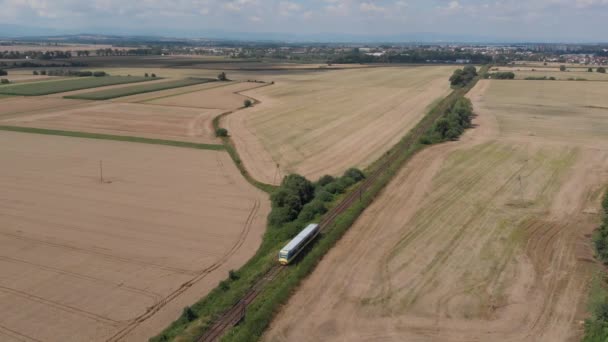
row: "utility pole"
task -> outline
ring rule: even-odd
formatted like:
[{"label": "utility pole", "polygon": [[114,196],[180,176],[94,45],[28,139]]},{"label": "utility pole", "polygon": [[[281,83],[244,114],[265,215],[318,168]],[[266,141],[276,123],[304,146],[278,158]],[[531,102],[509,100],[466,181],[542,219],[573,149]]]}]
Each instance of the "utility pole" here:
[{"label": "utility pole", "polygon": [[277,163],[276,166],[275,174],[273,180],[273,185],[276,184],[276,179],[278,175],[280,167],[279,163]]},{"label": "utility pole", "polygon": [[102,184],[104,183],[103,176],[103,167],[102,160],[99,161],[100,175],[100,183]]}]

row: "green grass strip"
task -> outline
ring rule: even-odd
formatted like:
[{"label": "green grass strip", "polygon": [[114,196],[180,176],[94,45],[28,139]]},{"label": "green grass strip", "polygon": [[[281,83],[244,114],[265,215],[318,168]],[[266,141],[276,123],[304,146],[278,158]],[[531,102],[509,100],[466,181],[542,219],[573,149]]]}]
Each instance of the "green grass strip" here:
[{"label": "green grass strip", "polygon": [[152,144],[188,148],[208,150],[225,150],[224,145],[214,144],[206,144],[178,141],[146,138],[140,137],[103,134],[74,131],[70,131],[25,127],[0,125],[0,130],[16,132],[40,134],[71,137],[80,138],[107,140]]},{"label": "green grass strip", "polygon": [[63,97],[65,98],[74,99],[97,100],[105,100],[128,96],[152,92],[183,87],[206,83],[215,81],[215,79],[191,78],[183,79],[159,83],[137,85],[129,87],[110,89],[68,96]]},{"label": "green grass strip", "polygon": [[0,94],[24,96],[36,96],[52,94],[64,92],[98,87],[147,81],[154,79],[152,78],[139,77],[129,76],[106,76],[102,77],[76,77],[54,81],[32,82],[22,83],[11,85],[0,86]]}]

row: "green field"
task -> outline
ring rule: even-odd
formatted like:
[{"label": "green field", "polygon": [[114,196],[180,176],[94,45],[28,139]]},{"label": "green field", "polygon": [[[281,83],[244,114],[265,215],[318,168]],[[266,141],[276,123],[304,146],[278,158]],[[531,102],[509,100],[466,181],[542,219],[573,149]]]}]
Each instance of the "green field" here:
[{"label": "green field", "polygon": [[106,100],[121,97],[151,92],[200,84],[214,81],[214,79],[200,78],[186,78],[188,79],[183,79],[159,83],[137,85],[129,87],[120,88],[97,91],[70,96],[66,96],[65,98],[75,99],[96,100]]},{"label": "green field", "polygon": [[113,85],[131,83],[152,80],[153,78],[126,76],[106,76],[104,77],[91,77],[73,78],[55,81],[24,83],[12,85],[0,86],[0,94],[11,95],[34,96],[45,95],[90,88]]}]

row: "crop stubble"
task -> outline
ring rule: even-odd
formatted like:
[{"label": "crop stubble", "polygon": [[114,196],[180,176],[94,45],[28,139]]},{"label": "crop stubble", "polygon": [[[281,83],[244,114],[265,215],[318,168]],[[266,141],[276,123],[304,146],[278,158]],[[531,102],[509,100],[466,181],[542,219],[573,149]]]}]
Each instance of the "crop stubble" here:
[{"label": "crop stubble", "polygon": [[[0,132],[3,165],[11,165],[1,169],[0,219],[3,223],[0,229],[0,307],[0,334],[1,338],[55,341],[103,341],[120,335],[125,340],[144,340],[160,330],[178,316],[182,308],[212,289],[226,274],[229,269],[236,268],[250,258],[260,243],[269,209],[265,195],[244,181],[226,153],[83,139]],[[158,304],[192,279],[200,279],[164,307]],[[155,314],[138,326],[134,320],[150,311]],[[99,160],[103,161],[103,183],[100,179]]]},{"label": "crop stubble", "polygon": [[242,93],[261,101],[258,106],[229,115],[224,122],[229,131],[233,133],[235,143],[245,165],[255,178],[266,183],[278,182],[282,177],[275,177],[279,165],[281,175],[296,172],[314,179],[326,174],[340,174],[350,166],[365,167],[396,143],[425,113],[429,105],[449,92],[448,79],[453,67],[396,67],[392,68],[374,68],[287,75],[279,75],[273,79],[274,85]]},{"label": "crop stubble", "polygon": [[[420,153],[399,173],[386,190],[328,255],[280,313],[265,337],[268,341],[300,340],[417,341],[574,341],[580,338],[588,280],[594,267],[588,235],[597,224],[600,190],[608,179],[608,135],[592,124],[598,113],[584,106],[603,106],[602,91],[595,82],[577,83],[577,88],[557,89],[551,81],[534,84],[514,81],[481,81],[470,94],[479,117],[474,122],[479,125],[458,142],[432,147]],[[567,128],[575,128],[571,134],[556,137]],[[542,123],[535,122],[534,117],[542,115]]]}]

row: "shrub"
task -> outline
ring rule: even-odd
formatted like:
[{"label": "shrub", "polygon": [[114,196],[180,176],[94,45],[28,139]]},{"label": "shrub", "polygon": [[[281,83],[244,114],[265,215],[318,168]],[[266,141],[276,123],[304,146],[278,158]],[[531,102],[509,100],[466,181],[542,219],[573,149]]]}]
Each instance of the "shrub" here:
[{"label": "shrub", "polygon": [[38,71],[34,70],[32,74],[35,75],[39,75]]},{"label": "shrub", "polygon": [[215,133],[217,137],[226,137],[228,136],[228,132],[227,129],[223,128],[218,128]]},{"label": "shrub", "polygon": [[254,104],[253,103],[250,99],[246,99],[245,101],[244,99],[244,107],[250,107]]},{"label": "shrub", "polygon": [[239,273],[233,270],[230,270],[229,273],[229,279],[233,281],[240,279],[240,275],[238,274]]},{"label": "shrub", "polygon": [[0,84],[8,84],[11,82],[7,79],[0,79]]},{"label": "shrub", "polygon": [[107,75],[106,72],[102,71],[95,71],[93,74],[93,76],[98,77],[103,77]]},{"label": "shrub", "polygon": [[603,67],[599,67],[595,70],[599,73],[606,73],[606,69]]},{"label": "shrub", "polygon": [[220,81],[228,81],[228,80],[227,76],[225,72],[221,72],[218,76],[217,79]]},{"label": "shrub", "polygon": [[152,78],[156,78],[157,77],[155,73],[152,73],[151,76]]},{"label": "shrub", "polygon": [[225,280],[221,281],[220,280],[219,287],[222,291],[226,291],[229,290],[230,286],[228,282]]},{"label": "shrub", "polygon": [[565,70],[566,72],[566,66],[564,65],[560,65],[560,71],[564,72]]},{"label": "shrub", "polygon": [[360,170],[356,168],[350,168],[344,173],[344,177],[348,177],[352,179],[356,182],[358,182],[361,180],[365,179],[365,174]]},{"label": "shrub", "polygon": [[334,181],[335,179],[333,176],[329,175],[324,175],[317,181],[317,185],[322,187]]},{"label": "shrub", "polygon": [[8,72],[6,70],[0,69],[0,76],[4,76],[8,75]]},{"label": "shrub", "polygon": [[488,78],[497,79],[507,79],[511,80],[515,78],[515,74],[512,72],[495,72],[497,73],[493,73],[487,74]]},{"label": "shrub", "polygon": [[589,72],[593,72],[593,70],[590,66],[587,71]]},{"label": "shrub", "polygon": [[149,76],[149,74],[147,73],[145,73],[144,77],[148,78]]},{"label": "shrub", "polygon": [[47,71],[46,70],[42,70],[40,73],[40,75],[47,75]]},{"label": "shrub", "polygon": [[326,190],[322,188],[315,193],[315,197],[316,201],[317,199],[324,202],[329,202],[333,200],[333,195],[329,192]]},{"label": "shrub", "polygon": [[317,215],[321,215],[327,212],[327,209],[322,201],[318,200],[314,200],[304,206],[298,217],[298,220],[309,221],[316,217]]},{"label": "shrub", "polygon": [[187,306],[183,309],[182,316],[186,321],[191,322],[198,318],[199,316],[194,312],[190,306]]}]

